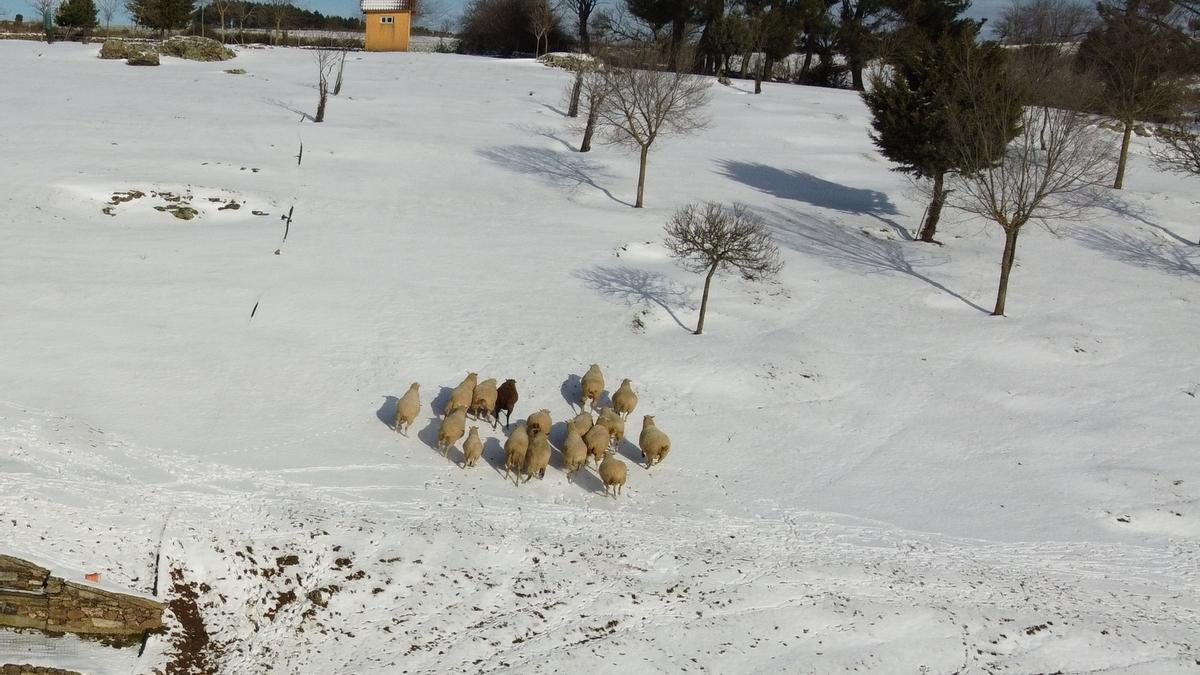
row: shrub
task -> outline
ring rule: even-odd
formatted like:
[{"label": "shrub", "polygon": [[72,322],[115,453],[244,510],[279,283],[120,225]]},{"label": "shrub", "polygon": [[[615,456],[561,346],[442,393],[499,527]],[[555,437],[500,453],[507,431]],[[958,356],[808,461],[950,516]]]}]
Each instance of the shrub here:
[{"label": "shrub", "polygon": [[222,61],[234,58],[236,54],[216,40],[195,36],[174,36],[162,43],[160,50],[163,54],[189,60],[209,62],[210,61]]}]

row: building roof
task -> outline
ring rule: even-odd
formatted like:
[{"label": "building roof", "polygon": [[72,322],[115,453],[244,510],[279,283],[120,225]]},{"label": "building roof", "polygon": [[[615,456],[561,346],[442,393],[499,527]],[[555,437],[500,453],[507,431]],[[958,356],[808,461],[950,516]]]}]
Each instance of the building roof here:
[{"label": "building roof", "polygon": [[361,9],[363,12],[372,11],[406,11],[411,10],[411,4],[410,0],[361,0]]}]

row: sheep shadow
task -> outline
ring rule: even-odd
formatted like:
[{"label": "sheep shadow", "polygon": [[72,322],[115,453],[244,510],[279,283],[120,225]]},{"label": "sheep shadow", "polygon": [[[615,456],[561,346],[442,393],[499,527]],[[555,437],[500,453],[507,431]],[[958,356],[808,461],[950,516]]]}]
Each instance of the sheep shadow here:
[{"label": "sheep shadow", "polygon": [[603,493],[604,489],[603,482],[596,471],[594,463],[586,465],[577,472],[574,475],[570,482],[585,489],[587,492],[597,494]]},{"label": "sheep shadow", "polygon": [[555,186],[571,189],[588,186],[600,191],[615,202],[632,207],[632,203],[619,199],[608,189],[598,183],[596,179],[612,179],[612,175],[599,164],[574,154],[566,154],[549,149],[522,145],[511,145],[477,150],[477,154],[484,159],[517,173],[535,176]]},{"label": "sheep shadow", "polygon": [[571,274],[591,289],[628,306],[645,306],[656,305],[664,310],[680,328],[690,331],[694,330],[682,322],[676,313],[676,309],[690,309],[695,305],[689,300],[690,289],[659,273],[651,272],[624,265],[599,265],[591,268],[577,270]]},{"label": "sheep shadow", "polygon": [[399,401],[398,397],[390,395],[385,395],[383,404],[377,411],[377,418],[386,426],[394,431],[394,425],[397,406]]},{"label": "sheep shadow", "polygon": [[503,444],[499,439],[493,436],[489,436],[484,442],[484,446],[482,458],[499,476],[503,477],[504,473],[506,459]]},{"label": "sheep shadow", "polygon": [[851,231],[835,223],[806,214],[793,212],[774,214],[772,228],[778,241],[797,251],[822,258],[835,267],[870,273],[900,273],[922,281],[980,312],[990,315],[989,311],[922,273],[918,268],[944,264],[948,258],[925,247],[916,251],[900,242],[874,237],[862,232]]},{"label": "sheep shadow", "polygon": [[1200,276],[1200,248],[1189,242],[1182,244],[1160,240],[1155,241],[1124,231],[1111,231],[1094,228],[1077,227],[1069,230],[1070,236],[1089,248],[1100,252],[1121,262],[1178,276]]},{"label": "sheep shadow", "polygon": [[436,415],[429,418],[426,426],[417,432],[418,439],[438,454],[441,455],[438,446],[438,439],[440,432],[442,419]]},{"label": "sheep shadow", "polygon": [[436,417],[443,415],[446,404],[448,403],[453,392],[453,388],[442,386],[438,393],[430,403],[431,414]]},{"label": "sheep shadow", "polygon": [[628,435],[619,443],[615,454],[620,457],[633,463],[644,467],[645,460],[639,447],[629,439]]},{"label": "sheep shadow", "polygon": [[577,406],[580,406],[580,401],[582,394],[581,376],[572,374],[567,376],[560,387],[560,392],[564,400],[570,407],[572,414],[578,413]]}]

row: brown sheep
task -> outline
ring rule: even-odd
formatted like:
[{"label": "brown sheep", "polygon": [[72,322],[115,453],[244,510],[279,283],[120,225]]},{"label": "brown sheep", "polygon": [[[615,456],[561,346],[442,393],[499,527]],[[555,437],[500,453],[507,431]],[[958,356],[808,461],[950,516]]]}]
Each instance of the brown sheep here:
[{"label": "brown sheep", "polygon": [[531,434],[540,431],[549,434],[553,423],[548,410],[542,409],[530,415],[527,421],[528,430]]},{"label": "brown sheep", "polygon": [[612,396],[613,408],[615,412],[625,418],[636,408],[638,402],[638,398],[631,386],[631,380],[626,377],[618,389]]},{"label": "brown sheep", "polygon": [[443,413],[448,414],[456,409],[460,407],[466,409],[470,407],[472,402],[472,397],[478,378],[477,374],[472,372],[452,391],[450,397],[445,406]]},{"label": "brown sheep", "polygon": [[614,487],[612,494],[614,499],[621,493],[623,486],[626,482],[627,474],[627,466],[623,461],[616,459],[611,451],[608,451],[604,459],[599,468],[599,473],[605,487],[605,495],[609,495],[609,488]]},{"label": "brown sheep", "polygon": [[419,384],[413,381],[408,390],[398,401],[396,407],[394,428],[397,432],[401,432],[407,435],[408,430],[420,411]]},{"label": "brown sheep", "polygon": [[582,410],[585,403],[590,400],[592,409],[595,410],[598,401],[603,393],[605,385],[602,372],[597,364],[591,364],[588,370],[581,379],[581,399],[580,406]]},{"label": "brown sheep", "polygon": [[525,422],[519,420],[516,427],[505,443],[504,448],[506,456],[505,465],[505,479],[509,477],[510,473],[517,474],[524,468],[525,460],[530,441]]},{"label": "brown sheep", "polygon": [[493,420],[493,430],[498,422],[498,415],[501,410],[506,411],[506,422],[505,429],[507,429],[511,422],[511,415],[518,400],[518,393],[515,380],[508,379],[498,388],[496,402],[492,410]]},{"label": "brown sheep", "polygon": [[471,426],[466,440],[463,445],[463,451],[464,455],[463,468],[474,467],[481,456],[483,451],[483,444],[479,437],[477,426]]},{"label": "brown sheep", "polygon": [[497,381],[493,378],[489,378],[475,386],[472,397],[472,402],[469,410],[478,420],[481,414],[484,416],[485,421],[490,421],[489,417],[495,406],[498,393],[497,390]]},{"label": "brown sheep", "polygon": [[438,441],[438,448],[444,456],[448,455],[449,449],[465,434],[467,407],[457,407],[443,418],[439,432]]},{"label": "brown sheep", "polygon": [[583,437],[588,453],[595,458],[597,467],[598,467],[610,445],[610,432],[607,427],[597,424],[592,427]]},{"label": "brown sheep", "polygon": [[667,435],[656,427],[654,417],[646,414],[643,421],[643,427],[639,439],[639,446],[646,461],[646,467],[649,468],[665,459],[671,448],[671,442]]},{"label": "brown sheep", "polygon": [[545,431],[539,429],[534,431],[530,441],[530,445],[526,455],[524,468],[526,476],[525,483],[536,474],[539,478],[543,479],[551,457],[552,449]]}]

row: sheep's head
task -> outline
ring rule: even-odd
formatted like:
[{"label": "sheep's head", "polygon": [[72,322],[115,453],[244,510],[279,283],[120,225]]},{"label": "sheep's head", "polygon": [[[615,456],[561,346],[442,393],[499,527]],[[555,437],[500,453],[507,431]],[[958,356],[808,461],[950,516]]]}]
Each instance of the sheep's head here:
[{"label": "sheep's head", "polygon": [[654,426],[655,420],[653,415],[645,415],[643,422],[644,426]]},{"label": "sheep's head", "polygon": [[631,380],[628,378],[626,378],[622,380],[622,386],[627,386],[631,385]]}]

